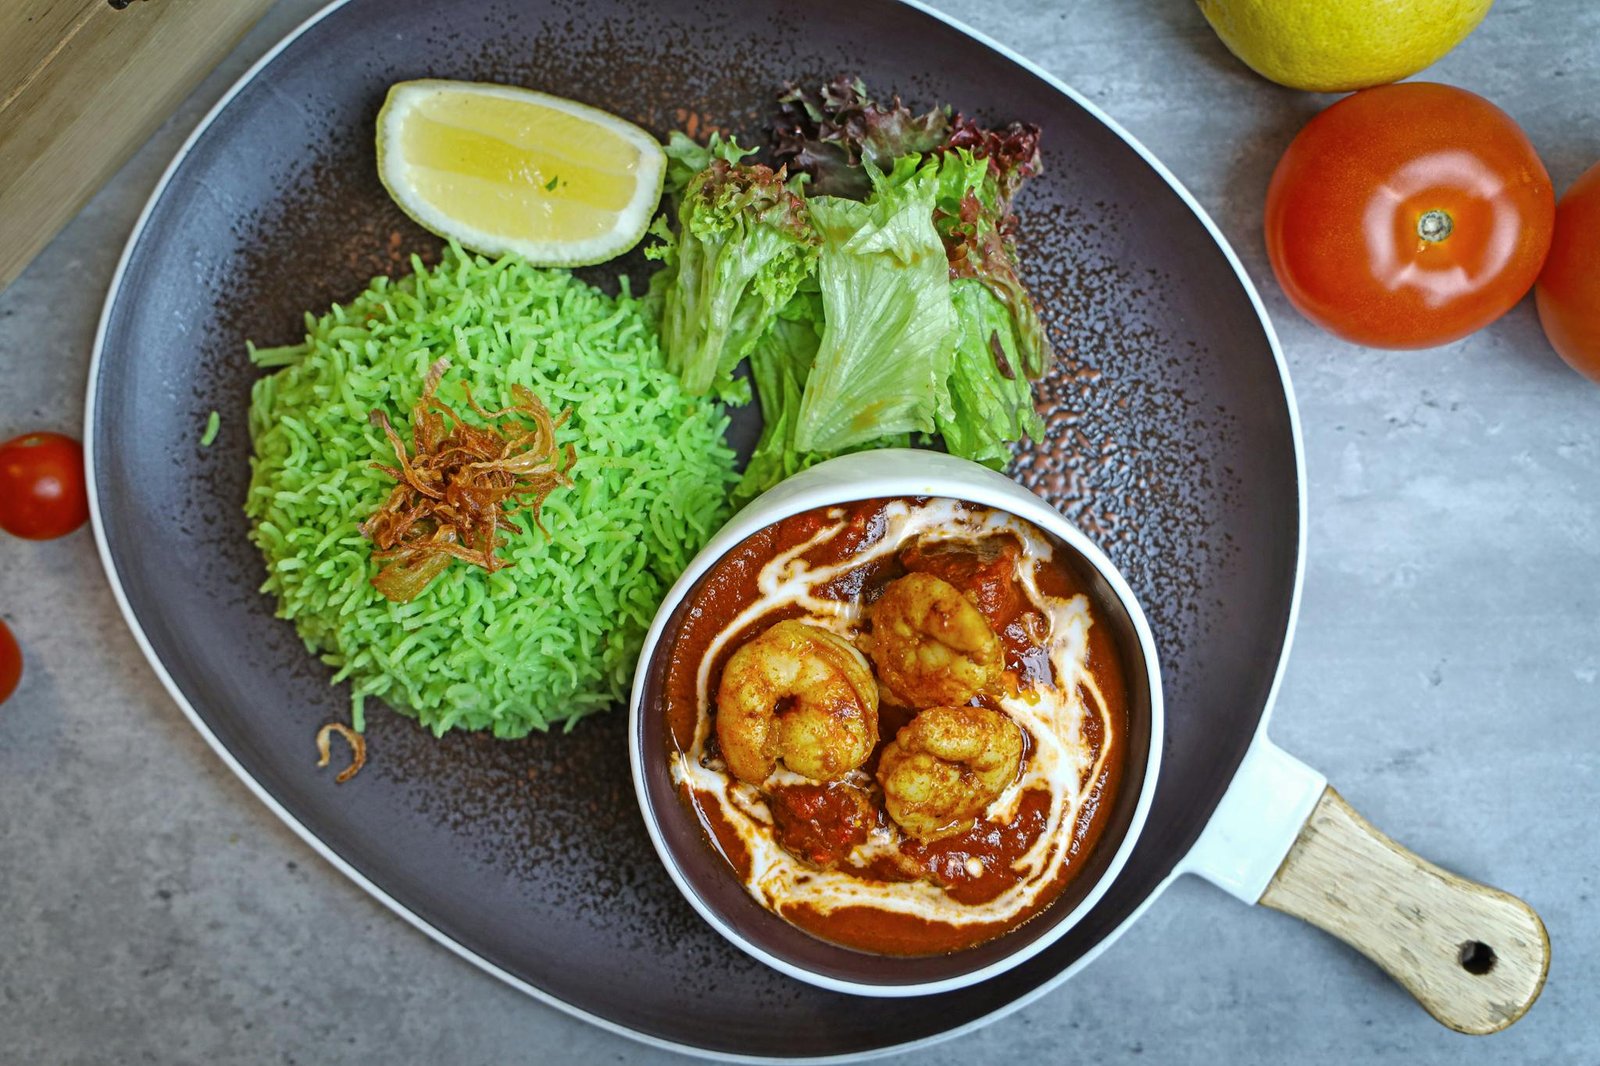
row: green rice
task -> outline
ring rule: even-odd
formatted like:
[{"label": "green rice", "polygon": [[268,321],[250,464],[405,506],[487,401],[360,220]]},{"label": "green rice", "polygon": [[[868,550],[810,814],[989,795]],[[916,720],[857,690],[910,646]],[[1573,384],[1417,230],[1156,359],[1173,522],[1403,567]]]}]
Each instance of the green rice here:
[{"label": "green rice", "polygon": [[[376,697],[435,731],[488,729],[512,739],[613,706],[625,692],[643,636],[666,587],[725,518],[734,457],[722,438],[727,419],[717,404],[686,394],[662,361],[652,308],[626,290],[613,299],[560,270],[535,269],[512,257],[492,262],[452,246],[431,270],[413,258],[413,274],[398,281],[379,276],[358,298],[319,317],[307,314],[304,344],[250,351],[256,364],[281,368],[255,383],[248,422],[254,450],[246,510],[269,573],[264,587],[308,647],[351,685],[353,721],[361,729],[365,699]],[[438,396],[459,412],[469,412],[460,385],[464,380],[486,410],[510,405],[512,384],[527,385],[555,412],[572,411],[557,440],[577,447],[572,486],[552,492],[541,511],[548,537],[523,513],[513,514],[500,557],[510,564],[493,574],[456,560],[411,603],[392,604],[370,584],[380,565],[357,527],[383,503],[394,483],[371,464],[393,461],[393,452],[368,412],[382,409],[409,444],[410,415],[429,365],[444,355],[451,361]]]}]

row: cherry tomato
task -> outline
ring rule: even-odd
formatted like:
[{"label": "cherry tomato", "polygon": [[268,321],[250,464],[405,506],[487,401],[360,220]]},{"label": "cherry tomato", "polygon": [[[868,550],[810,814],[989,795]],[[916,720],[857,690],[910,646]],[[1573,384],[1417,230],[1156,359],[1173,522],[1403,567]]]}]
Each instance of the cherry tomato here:
[{"label": "cherry tomato", "polygon": [[1578,371],[1600,383],[1600,163],[1583,174],[1568,190],[1557,206],[1554,239],[1536,290],[1538,313],[1545,332],[1555,350]]},{"label": "cherry tomato", "polygon": [[83,524],[89,517],[82,447],[76,440],[57,433],[41,432],[17,437],[0,446],[0,527],[16,536],[39,540],[55,538],[71,532]]},{"label": "cherry tomato", "polygon": [[4,703],[18,687],[23,671],[23,663],[20,649],[10,629],[4,622],[0,620],[0,704]]},{"label": "cherry tomato", "polygon": [[1276,277],[1291,302],[1314,323],[1347,340],[1377,348],[1420,348],[1444,344],[1474,332],[1507,312],[1533,286],[1550,244],[1555,209],[1551,179],[1526,136],[1508,115],[1478,95],[1445,85],[1412,82],[1355,92],[1319,114],[1298,134],[1278,164],[1269,186],[1265,215],[1266,246]]}]

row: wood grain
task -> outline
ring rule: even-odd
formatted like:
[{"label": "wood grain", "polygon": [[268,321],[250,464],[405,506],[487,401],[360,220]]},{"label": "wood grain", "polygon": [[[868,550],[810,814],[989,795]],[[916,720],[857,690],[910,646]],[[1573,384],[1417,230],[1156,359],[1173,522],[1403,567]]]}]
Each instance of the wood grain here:
[{"label": "wood grain", "polygon": [[1408,989],[1437,1020],[1460,1032],[1479,1036],[1504,1029],[1524,1015],[1540,994],[1548,971],[1550,948],[1543,922],[1527,904],[1509,894],[1447,872],[1400,846],[1358,815],[1332,787],[1327,788],[1260,902],[1314,924],[1362,952]]},{"label": "wood grain", "polygon": [[5,0],[0,5],[0,289],[5,287],[176,107],[271,5],[274,0],[137,0],[121,10],[104,0]]}]

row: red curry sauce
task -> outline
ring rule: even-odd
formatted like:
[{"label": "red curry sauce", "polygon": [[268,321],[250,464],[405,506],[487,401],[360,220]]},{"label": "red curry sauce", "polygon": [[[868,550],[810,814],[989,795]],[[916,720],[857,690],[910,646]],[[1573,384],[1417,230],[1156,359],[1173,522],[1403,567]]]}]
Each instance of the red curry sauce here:
[{"label": "red curry sauce", "polygon": [[[981,821],[965,832],[927,843],[905,838],[894,855],[877,857],[860,869],[843,861],[876,828],[891,826],[880,791],[836,782],[778,786],[765,793],[775,839],[790,855],[820,869],[842,869],[868,881],[931,880],[958,902],[977,905],[996,898],[1023,879],[1013,866],[1047,828],[1050,794],[1041,787],[1024,792],[1008,825]],[[871,907],[847,906],[824,913],[804,903],[784,907],[784,917],[817,936],[858,949],[894,955],[940,954],[973,946],[1009,931],[1049,906],[1076,875],[1099,839],[1121,778],[1127,717],[1126,686],[1120,652],[1105,626],[1090,627],[1087,663],[1112,723],[1108,737],[1097,713],[1083,716],[1083,738],[1094,754],[1107,747],[1097,781],[1087,783],[1058,876],[1024,910],[1003,922],[953,925]],[[887,500],[877,499],[815,510],[787,518],[753,535],[716,563],[691,594],[691,602],[669,651],[662,693],[669,727],[669,757],[692,750],[698,718],[697,674],[702,660],[725,624],[761,597],[756,582],[762,567],[780,553],[801,545],[827,526],[842,523],[842,532],[803,555],[812,567],[841,562],[885,536]],[[888,583],[910,571],[929,572],[953,584],[971,599],[1003,642],[1006,670],[1023,689],[1051,681],[1052,667],[1044,646],[1049,623],[1031,603],[1015,577],[1023,549],[1016,535],[999,532],[972,541],[916,543],[850,570],[816,591],[822,597],[873,603]],[[723,814],[716,796],[684,787],[679,794],[740,880],[748,879],[751,861],[743,841]],[[1088,591],[1070,564],[1071,552],[1058,546],[1051,560],[1034,562],[1034,579],[1041,593],[1065,599]],[[863,769],[871,775],[884,745],[917,712],[885,704],[880,707],[879,745]],[[712,692],[727,658],[745,640],[786,616],[782,610],[764,614],[749,632],[727,642],[710,666]],[[1026,767],[1033,741],[1025,728],[1023,763]],[[714,730],[705,756],[716,755]]]}]

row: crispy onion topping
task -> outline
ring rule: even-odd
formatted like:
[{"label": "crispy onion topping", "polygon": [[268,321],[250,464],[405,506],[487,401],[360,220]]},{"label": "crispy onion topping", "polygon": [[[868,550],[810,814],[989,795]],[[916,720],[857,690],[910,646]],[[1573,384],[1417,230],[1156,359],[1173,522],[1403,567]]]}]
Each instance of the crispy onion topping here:
[{"label": "crispy onion topping", "polygon": [[363,736],[342,723],[329,723],[320,728],[316,736],[316,742],[319,758],[317,764],[319,768],[326,767],[330,761],[330,742],[332,733],[337,733],[348,742],[352,750],[352,763],[336,775],[335,784],[343,784],[355,776],[366,763],[366,744]]},{"label": "crispy onion topping", "polygon": [[369,420],[384,431],[396,455],[396,465],[373,464],[398,482],[386,501],[360,528],[377,549],[373,556],[388,563],[373,579],[374,587],[395,603],[414,599],[455,558],[492,572],[506,565],[495,553],[506,542],[499,535],[510,514],[526,508],[541,531],[540,508],[552,490],[571,483],[569,472],[576,458],[573,446],[558,447],[554,433],[571,412],[554,419],[539,398],[521,384],[510,387],[515,403],[498,411],[484,411],[463,382],[467,403],[486,425],[470,425],[435,395],[449,362],[442,357],[427,371],[421,396],[412,412],[412,446],[410,452],[383,412],[374,409]]}]

